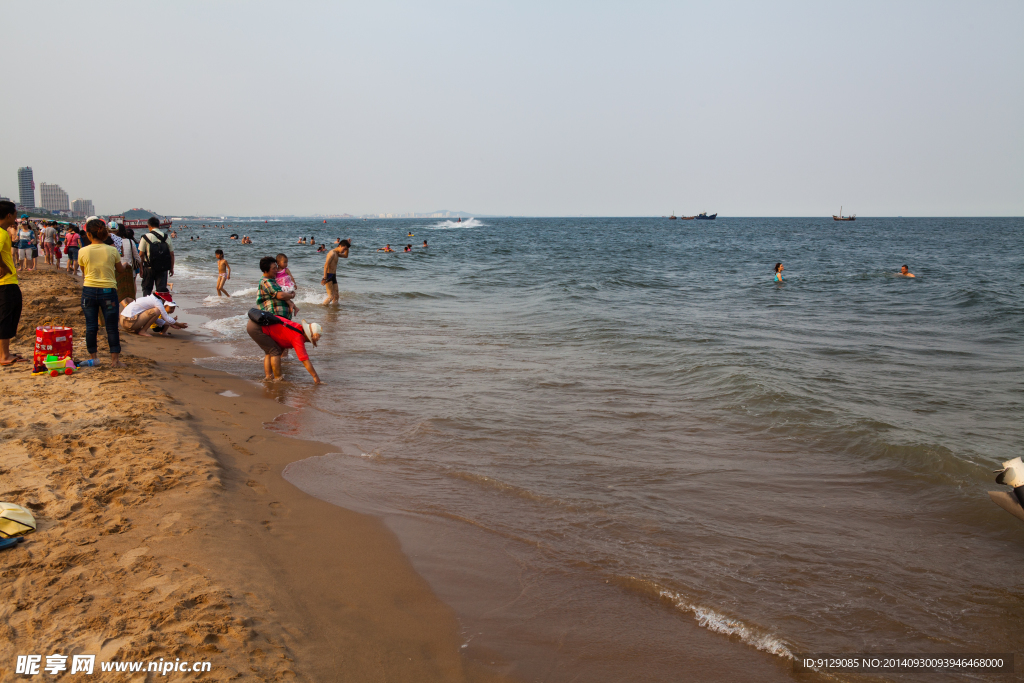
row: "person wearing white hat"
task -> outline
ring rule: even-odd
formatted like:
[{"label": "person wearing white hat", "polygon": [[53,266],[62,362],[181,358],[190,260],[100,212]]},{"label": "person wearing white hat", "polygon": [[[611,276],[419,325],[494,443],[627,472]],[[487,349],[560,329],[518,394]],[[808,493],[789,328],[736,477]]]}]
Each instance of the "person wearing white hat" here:
[{"label": "person wearing white hat", "polygon": [[306,352],[305,343],[310,342],[316,347],[322,335],[321,325],[302,320],[300,324],[279,316],[272,316],[277,321],[268,325],[260,325],[250,319],[247,325],[247,332],[265,353],[264,365],[265,381],[280,381],[283,377],[281,369],[281,357],[283,350],[289,348],[294,349],[297,359],[301,362],[313,379],[315,384],[323,384],[320,379]]},{"label": "person wearing white hat", "polygon": [[162,329],[182,329],[187,327],[187,323],[180,323],[170,316],[176,305],[169,296],[161,292],[134,300],[128,298],[124,299],[121,303],[120,323],[122,330],[142,336],[152,336],[148,331],[153,323],[158,323]]}]

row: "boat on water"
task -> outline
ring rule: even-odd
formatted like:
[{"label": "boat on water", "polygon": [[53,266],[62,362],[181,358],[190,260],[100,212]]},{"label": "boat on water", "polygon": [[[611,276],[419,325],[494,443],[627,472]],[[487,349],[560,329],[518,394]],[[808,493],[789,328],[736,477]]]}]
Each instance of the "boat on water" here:
[{"label": "boat on water", "polygon": [[703,212],[694,217],[694,218],[698,220],[715,220],[717,217],[717,213],[709,215],[705,212]]},{"label": "boat on water", "polygon": [[682,216],[678,218],[681,220],[693,220],[696,218],[693,216]]},{"label": "boat on water", "polygon": [[[108,217],[108,221],[115,221],[119,224],[127,228],[135,229],[142,228],[148,229],[148,219],[127,219],[122,215],[113,215]],[[171,218],[160,218],[160,228],[170,228],[173,222]]]},{"label": "boat on water", "polygon": [[854,221],[856,218],[856,213],[846,217],[842,217],[842,206],[839,216],[834,215],[832,216],[835,221]]},{"label": "boat on water", "polygon": [[677,216],[674,215],[674,211],[668,218],[670,220],[677,220]]}]

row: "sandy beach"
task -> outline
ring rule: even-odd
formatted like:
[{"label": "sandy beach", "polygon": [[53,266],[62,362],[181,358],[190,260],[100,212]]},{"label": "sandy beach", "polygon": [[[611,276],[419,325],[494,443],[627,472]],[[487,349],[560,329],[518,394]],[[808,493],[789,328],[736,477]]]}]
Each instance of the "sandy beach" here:
[{"label": "sandy beach", "polygon": [[[329,452],[327,444],[282,437],[262,427],[285,411],[270,389],[192,363],[198,349],[186,331],[173,338],[123,338],[125,370],[96,367],[69,377],[33,377],[24,362],[2,371],[0,498],[32,509],[39,529],[18,547],[0,552],[0,679],[11,680],[17,655],[96,654],[98,661],[209,661],[210,673],[170,673],[168,680],[213,680],[490,681],[500,677],[461,658],[458,621],[409,564],[392,533],[377,520],[318,500],[296,489],[279,475],[288,462]],[[74,326],[76,357],[86,358],[77,280],[45,269],[20,276],[26,307],[13,349],[31,358],[34,326],[48,322]],[[100,341],[100,358],[105,364],[105,341]]]}]

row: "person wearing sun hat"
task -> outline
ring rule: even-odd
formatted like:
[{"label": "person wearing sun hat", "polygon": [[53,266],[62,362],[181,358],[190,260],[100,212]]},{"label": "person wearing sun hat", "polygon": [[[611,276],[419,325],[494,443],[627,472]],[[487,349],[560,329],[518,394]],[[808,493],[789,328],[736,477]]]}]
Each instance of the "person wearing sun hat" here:
[{"label": "person wearing sun hat", "polygon": [[309,358],[305,345],[308,341],[316,347],[322,335],[321,325],[302,320],[300,324],[280,316],[274,316],[275,322],[268,325],[260,325],[249,319],[246,331],[265,353],[264,365],[265,381],[280,381],[283,377],[281,369],[281,357],[284,349],[294,349],[297,359],[301,362],[313,379],[315,384],[323,384]]}]

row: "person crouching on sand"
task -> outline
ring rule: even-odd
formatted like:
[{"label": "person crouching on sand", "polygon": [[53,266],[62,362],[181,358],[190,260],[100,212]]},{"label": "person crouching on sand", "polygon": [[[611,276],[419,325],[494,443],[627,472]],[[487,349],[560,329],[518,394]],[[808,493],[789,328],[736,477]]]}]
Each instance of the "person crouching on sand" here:
[{"label": "person crouching on sand", "polygon": [[321,337],[321,326],[315,323],[311,324],[304,320],[299,324],[279,316],[274,316],[276,322],[262,326],[250,319],[247,323],[246,331],[253,340],[265,353],[264,363],[265,381],[280,381],[283,377],[281,366],[282,353],[289,348],[294,349],[297,359],[302,363],[316,384],[322,383],[305,349],[306,341],[310,342],[316,347]]},{"label": "person crouching on sand", "polygon": [[105,243],[109,235],[105,221],[93,215],[86,222],[86,234],[91,244],[80,249],[78,259],[84,278],[81,297],[81,304],[86,322],[86,346],[91,359],[97,359],[98,322],[101,315],[104,321],[111,358],[111,368],[124,368],[119,359],[121,349],[118,328],[118,307],[116,273],[124,271],[126,267],[122,264],[118,251]]},{"label": "person crouching on sand", "polygon": [[141,336],[152,336],[148,331],[153,324],[159,324],[162,330],[187,328],[187,323],[180,323],[170,316],[176,307],[173,301],[167,302],[158,293],[135,300],[128,298],[121,302],[120,325],[124,331]]}]

